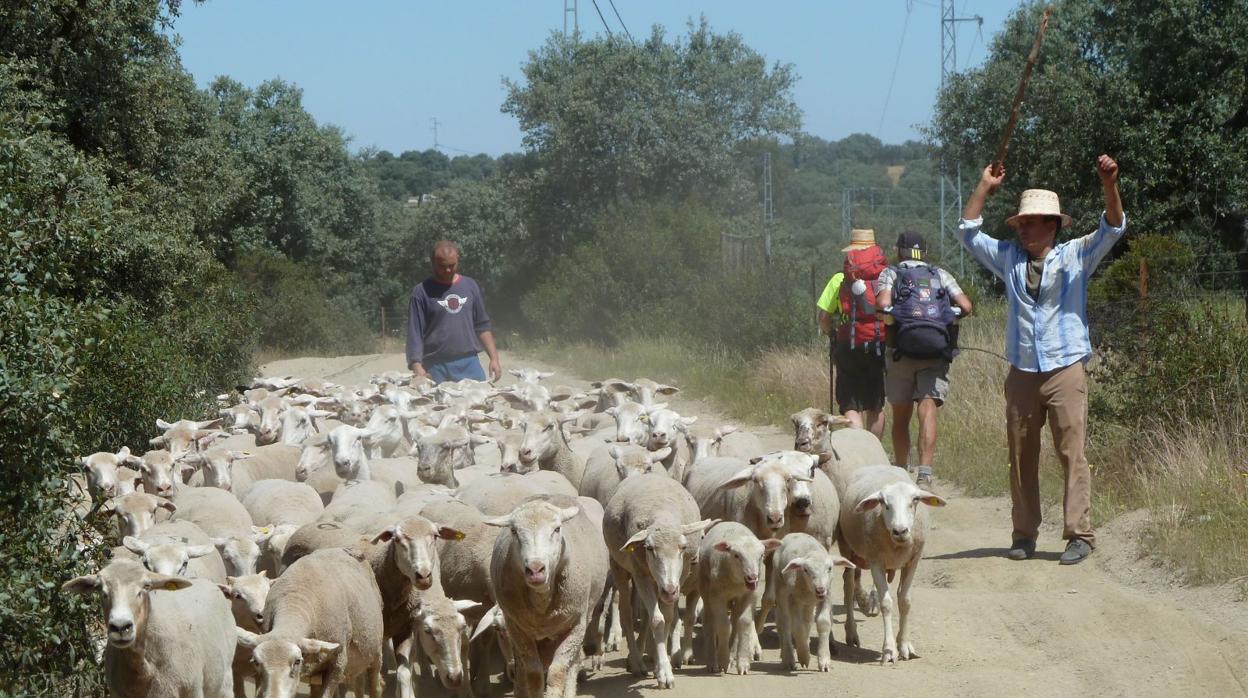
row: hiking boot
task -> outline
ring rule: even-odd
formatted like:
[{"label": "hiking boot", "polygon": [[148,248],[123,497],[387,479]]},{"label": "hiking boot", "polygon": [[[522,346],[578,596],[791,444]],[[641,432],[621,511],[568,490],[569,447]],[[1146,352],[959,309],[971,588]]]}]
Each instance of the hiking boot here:
[{"label": "hiking boot", "polygon": [[1063,565],[1071,565],[1080,563],[1092,553],[1092,548],[1085,540],[1076,538],[1070,540],[1067,545],[1066,549],[1059,559],[1059,563]]},{"label": "hiking boot", "polygon": [[1031,559],[1035,553],[1036,545],[1035,541],[1024,539],[1019,539],[1014,541],[1007,554],[1008,559],[1019,561]]},{"label": "hiking boot", "polygon": [[932,468],[929,466],[919,465],[917,469],[916,485],[920,487],[930,487],[933,479]]}]

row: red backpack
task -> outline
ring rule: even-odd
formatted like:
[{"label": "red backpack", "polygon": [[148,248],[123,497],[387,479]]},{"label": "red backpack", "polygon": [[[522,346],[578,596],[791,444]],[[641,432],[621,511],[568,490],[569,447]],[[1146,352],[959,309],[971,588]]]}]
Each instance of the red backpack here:
[{"label": "red backpack", "polygon": [[[887,267],[887,261],[881,248],[876,245],[863,249],[852,250],[847,253],[844,268],[845,277],[841,285],[839,297],[842,314],[849,320],[838,328],[838,340],[854,348],[861,346],[874,346],[877,350],[881,347],[884,336],[883,325],[876,313],[875,305],[879,274]],[[860,296],[854,296],[851,290],[854,280],[865,281],[866,292]]]}]

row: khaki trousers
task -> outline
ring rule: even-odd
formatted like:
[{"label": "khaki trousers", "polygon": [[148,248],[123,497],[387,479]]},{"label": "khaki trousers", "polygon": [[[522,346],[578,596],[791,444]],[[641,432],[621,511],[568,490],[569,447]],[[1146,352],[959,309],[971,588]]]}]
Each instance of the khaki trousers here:
[{"label": "khaki trousers", "polygon": [[1095,537],[1090,521],[1091,474],[1085,452],[1087,416],[1087,382],[1083,362],[1077,362],[1063,368],[1041,373],[1024,371],[1011,367],[1005,385],[1014,539],[1036,540],[1042,518],[1039,479],[1042,429],[1048,421],[1065,480],[1063,539],[1079,538],[1095,546]]}]

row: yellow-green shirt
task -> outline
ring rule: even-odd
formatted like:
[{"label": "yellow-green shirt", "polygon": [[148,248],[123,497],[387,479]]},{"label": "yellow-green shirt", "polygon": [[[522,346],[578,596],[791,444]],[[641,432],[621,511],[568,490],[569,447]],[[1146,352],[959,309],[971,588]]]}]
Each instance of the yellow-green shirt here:
[{"label": "yellow-green shirt", "polygon": [[838,272],[832,276],[822,293],[817,302],[817,307],[831,315],[841,315],[841,309],[839,297],[840,289],[845,276],[843,272]]}]

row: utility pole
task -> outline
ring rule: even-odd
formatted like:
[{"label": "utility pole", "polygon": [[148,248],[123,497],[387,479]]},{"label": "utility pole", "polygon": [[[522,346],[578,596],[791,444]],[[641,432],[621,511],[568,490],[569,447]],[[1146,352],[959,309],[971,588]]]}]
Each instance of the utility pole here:
[{"label": "utility pole", "polygon": [[[945,257],[945,242],[961,214],[962,206],[962,187],[960,161],[953,163],[953,179],[951,180],[949,159],[942,144],[940,168],[940,244],[942,264],[947,264]],[[957,24],[961,22],[976,22],[982,30],[983,17],[977,15],[962,17],[956,16],[955,0],[941,0],[941,75],[940,86],[942,91],[946,88],[951,77],[957,73]],[[965,275],[964,251],[959,244],[959,275]]]},{"label": "utility pole", "polygon": [[772,179],[771,152],[766,150],[763,154],[763,189],[762,220],[764,232],[765,263],[770,264],[772,254],[771,233],[771,228],[774,218],[774,213],[772,193]]},{"label": "utility pole", "polygon": [[433,134],[434,138],[434,142],[433,149],[437,150],[440,146],[438,138],[438,132],[439,120],[434,116],[431,120]]},{"label": "utility pole", "polygon": [[571,15],[573,31],[573,40],[577,40],[579,36],[578,7],[578,0],[564,0],[563,21],[563,34],[566,39],[568,35],[568,21],[569,15]]}]

